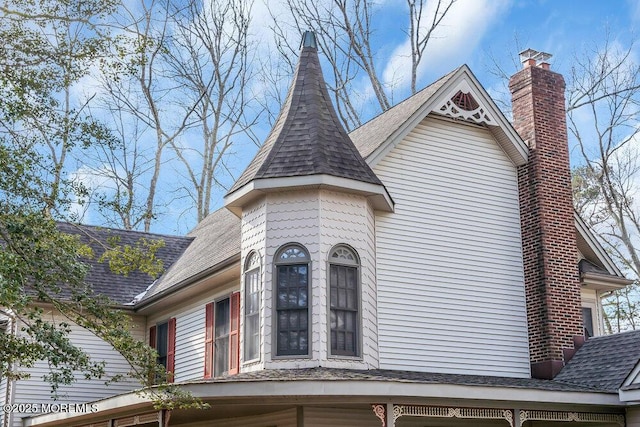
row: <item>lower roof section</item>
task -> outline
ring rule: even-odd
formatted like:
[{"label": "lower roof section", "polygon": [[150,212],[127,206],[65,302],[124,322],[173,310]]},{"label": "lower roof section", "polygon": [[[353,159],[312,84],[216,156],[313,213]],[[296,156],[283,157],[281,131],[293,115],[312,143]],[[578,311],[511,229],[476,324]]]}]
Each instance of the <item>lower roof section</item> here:
[{"label": "lower roof section", "polygon": [[[560,409],[564,406],[586,410],[590,408],[612,408],[626,406],[619,400],[618,393],[603,392],[590,388],[546,380],[411,372],[405,371],[371,370],[367,371],[321,368],[286,370],[268,370],[208,380],[178,384],[195,397],[213,405],[277,405],[290,404],[294,399],[296,405],[327,403],[355,404],[389,402],[411,404],[449,404],[453,402],[460,406],[513,405],[523,408],[549,408]],[[63,426],[87,424],[97,420],[153,410],[153,404],[150,399],[133,392],[95,402],[98,410],[92,413],[60,413],[40,415],[25,419],[24,426]]]}]

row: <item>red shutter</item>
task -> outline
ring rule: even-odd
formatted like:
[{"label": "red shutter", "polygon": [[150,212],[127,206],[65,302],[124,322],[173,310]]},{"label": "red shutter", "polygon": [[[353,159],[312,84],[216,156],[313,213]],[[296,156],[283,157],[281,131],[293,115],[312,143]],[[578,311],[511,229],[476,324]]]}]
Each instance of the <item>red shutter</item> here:
[{"label": "red shutter", "polygon": [[229,374],[231,375],[239,373],[239,361],[240,339],[239,328],[240,330],[240,293],[236,292],[231,295],[230,300],[230,326],[229,347],[230,351],[229,364]]},{"label": "red shutter", "polygon": [[175,362],[176,332],[176,318],[171,318],[168,322],[168,338],[167,361],[167,371],[168,375],[167,382],[174,382]]},{"label": "red shutter", "polygon": [[205,349],[204,372],[204,378],[212,378],[213,374],[214,336],[214,303],[210,303],[205,306]]},{"label": "red shutter", "polygon": [[156,349],[156,326],[154,325],[149,328],[149,346],[154,349]]}]

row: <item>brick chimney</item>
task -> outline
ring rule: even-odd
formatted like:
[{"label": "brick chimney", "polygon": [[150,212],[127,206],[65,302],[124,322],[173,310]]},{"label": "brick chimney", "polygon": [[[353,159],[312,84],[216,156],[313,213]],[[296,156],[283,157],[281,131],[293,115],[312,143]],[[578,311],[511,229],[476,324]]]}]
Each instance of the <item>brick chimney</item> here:
[{"label": "brick chimney", "polygon": [[577,266],[578,256],[572,199],[564,92],[566,83],[561,75],[550,70],[548,60],[551,55],[530,50],[520,53],[524,68],[511,77],[509,87],[512,94],[513,125],[530,149],[529,162],[518,170],[529,341],[532,377],[550,379],[556,375],[584,341],[579,278]]}]

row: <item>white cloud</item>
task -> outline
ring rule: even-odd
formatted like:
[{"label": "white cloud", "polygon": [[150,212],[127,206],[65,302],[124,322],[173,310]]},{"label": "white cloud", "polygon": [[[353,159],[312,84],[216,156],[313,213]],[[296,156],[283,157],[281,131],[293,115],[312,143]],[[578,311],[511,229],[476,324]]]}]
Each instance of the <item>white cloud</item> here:
[{"label": "white cloud", "polygon": [[[451,9],[430,40],[418,71],[418,78],[428,70],[443,72],[461,64],[464,58],[468,57],[476,50],[484,35],[491,26],[508,8],[510,0],[459,0]],[[383,79],[386,84],[392,87],[405,87],[410,84],[411,74],[411,54],[410,41],[406,40],[393,51],[383,73]],[[426,17],[432,17],[436,2],[430,2]],[[423,22],[430,22],[432,19],[423,19]]]},{"label": "white cloud", "polygon": [[[113,172],[109,170],[107,166],[103,166],[98,168],[94,168],[84,165],[75,171],[69,174],[69,179],[77,186],[82,186],[90,196],[96,189],[111,189],[115,190],[116,186],[113,176]],[[92,223],[91,212],[91,207],[87,200],[76,195],[70,204],[68,210],[69,215],[75,220],[78,220],[84,223]]]}]

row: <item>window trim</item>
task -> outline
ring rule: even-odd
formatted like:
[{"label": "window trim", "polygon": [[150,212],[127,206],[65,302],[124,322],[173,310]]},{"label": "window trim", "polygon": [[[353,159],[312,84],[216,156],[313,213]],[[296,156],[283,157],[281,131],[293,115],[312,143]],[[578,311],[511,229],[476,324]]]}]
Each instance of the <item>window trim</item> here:
[{"label": "window trim", "polygon": [[[241,316],[238,317],[237,329],[233,330],[234,322],[234,303],[239,313],[241,296],[238,290],[211,300],[205,306],[205,338],[204,369],[203,378],[208,379],[234,375],[238,374],[240,370],[240,340],[241,336],[240,329]],[[227,335],[228,341],[228,360],[226,370],[221,374],[216,375],[216,337],[215,333],[217,309],[216,305],[225,300],[229,300],[229,334]],[[207,330],[211,325],[211,337],[207,338]],[[237,342],[235,349],[233,345],[233,338],[235,334]],[[207,352],[210,352],[209,361],[207,357]],[[212,323],[206,321],[209,319]]]},{"label": "window trim", "polygon": [[[311,359],[313,354],[312,329],[312,308],[313,304],[312,297],[312,261],[308,249],[303,245],[297,242],[290,242],[280,246],[273,257],[272,264],[272,288],[271,293],[273,298],[272,309],[272,323],[271,327],[272,333],[272,347],[271,360],[277,360],[302,359]],[[278,355],[278,311],[277,307],[278,297],[277,293],[278,289],[278,266],[283,265],[296,265],[307,264],[307,354],[289,355]],[[291,247],[297,247],[303,251],[306,256],[306,260],[290,261],[280,261],[281,254]]]},{"label": "window trim", "polygon": [[163,365],[157,360],[160,358],[158,350],[158,335],[159,326],[167,325],[167,335],[166,339],[167,343],[166,354],[165,356],[166,360],[164,366],[167,373],[166,383],[173,383],[175,378],[175,361],[177,328],[175,316],[171,318],[157,322],[148,328],[149,334],[149,338],[148,342],[149,346],[155,350],[158,355],[156,361],[159,365]]},{"label": "window trim", "polygon": [[[361,259],[357,251],[351,246],[347,244],[341,243],[333,246],[327,254],[326,263],[326,286],[327,310],[326,314],[327,353],[327,357],[333,359],[354,360],[363,361],[363,321],[362,298],[362,264]],[[356,300],[357,304],[356,325],[356,331],[357,335],[356,344],[356,355],[350,355],[332,354],[331,335],[331,295],[330,272],[332,264],[356,268]],[[340,248],[346,249],[352,253],[355,258],[355,262],[342,262],[339,260],[332,260],[332,255]]]},{"label": "window trim", "polygon": [[[258,362],[262,359],[261,343],[262,341],[260,331],[262,323],[262,297],[263,293],[262,278],[262,258],[257,250],[250,251],[245,260],[243,278],[243,290],[242,299],[243,303],[241,316],[243,324],[242,327],[243,336],[242,347],[242,364],[250,364]],[[247,288],[247,277],[257,271],[258,288],[257,293],[258,303],[257,312],[252,314],[258,316],[258,330],[257,357],[246,359],[247,355],[247,340],[250,336],[247,331],[247,303],[248,299]],[[252,263],[252,257],[256,258],[256,263]]]},{"label": "window trim", "polygon": [[[212,366],[212,378],[223,377],[221,376],[229,375],[230,369],[231,343],[231,316],[232,318],[231,309],[231,295],[227,295],[216,299],[213,303],[213,326],[212,330],[213,334],[213,343]],[[218,322],[216,322],[219,310],[218,305],[225,301],[228,301],[228,312],[229,314],[227,320],[229,330],[225,336],[217,337],[216,334],[216,327],[219,327]],[[218,346],[217,340],[226,337],[227,343],[227,365],[221,373],[215,373],[218,367],[216,361]]]}]

